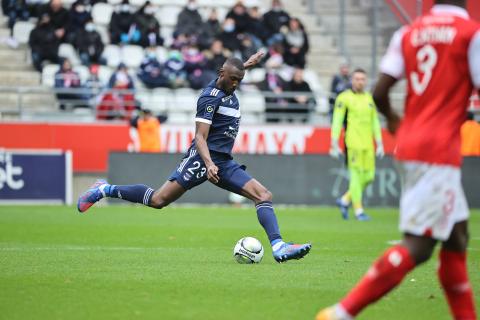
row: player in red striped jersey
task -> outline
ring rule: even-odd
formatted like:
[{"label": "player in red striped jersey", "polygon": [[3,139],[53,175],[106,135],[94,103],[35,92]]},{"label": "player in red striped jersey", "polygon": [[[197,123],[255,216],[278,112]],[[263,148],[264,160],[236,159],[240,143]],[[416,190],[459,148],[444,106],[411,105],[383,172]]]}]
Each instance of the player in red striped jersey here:
[{"label": "player in red striped jersey", "polygon": [[[365,307],[383,297],[401,282],[407,273],[429,259],[437,242],[441,242],[438,276],[446,296],[454,319],[473,320],[477,318],[474,303],[473,292],[469,282],[466,264],[466,253],[468,238],[467,224],[469,213],[461,182],[460,128],[466,117],[466,111],[472,88],[480,89],[480,24],[470,19],[465,8],[466,0],[437,0],[431,11],[395,33],[381,65],[381,75],[374,93],[375,101],[379,109],[387,118],[389,130],[397,136],[396,156],[403,181],[403,190],[400,205],[400,229],[404,235],[401,243],[387,250],[373,265],[357,285],[335,306],[322,310],[317,316],[317,320],[337,320],[351,319],[359,314]],[[408,83],[405,114],[402,120],[392,109],[389,100],[389,91],[402,76],[406,78]]]}]

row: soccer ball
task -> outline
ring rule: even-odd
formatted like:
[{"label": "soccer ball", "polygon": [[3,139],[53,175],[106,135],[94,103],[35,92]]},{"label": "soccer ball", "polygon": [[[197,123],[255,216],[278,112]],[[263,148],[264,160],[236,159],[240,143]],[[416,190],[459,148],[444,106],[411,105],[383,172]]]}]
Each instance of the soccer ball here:
[{"label": "soccer ball", "polygon": [[258,239],[251,237],[244,237],[237,242],[234,248],[233,253],[234,257],[238,263],[243,264],[247,264],[260,263],[262,259],[264,254],[264,250],[262,245]]}]

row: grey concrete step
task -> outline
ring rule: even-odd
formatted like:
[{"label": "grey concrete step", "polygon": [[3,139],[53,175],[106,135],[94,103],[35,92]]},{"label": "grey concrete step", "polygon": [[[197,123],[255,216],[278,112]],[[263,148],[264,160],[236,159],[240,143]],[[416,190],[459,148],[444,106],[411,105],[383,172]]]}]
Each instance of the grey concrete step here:
[{"label": "grey concrete step", "polygon": [[0,86],[36,86],[40,84],[40,74],[35,71],[30,71],[8,70],[3,70],[1,73],[0,82]]},{"label": "grey concrete step", "polygon": [[5,61],[18,63],[27,61],[27,51],[22,49],[15,49],[5,48],[0,47],[0,61]]}]

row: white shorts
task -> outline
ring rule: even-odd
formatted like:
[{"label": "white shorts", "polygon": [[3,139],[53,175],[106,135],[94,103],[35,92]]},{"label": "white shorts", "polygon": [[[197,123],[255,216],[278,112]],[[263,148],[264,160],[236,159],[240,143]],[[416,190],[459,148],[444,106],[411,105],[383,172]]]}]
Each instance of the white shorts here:
[{"label": "white shorts", "polygon": [[400,231],[419,236],[427,236],[442,241],[446,241],[450,235],[454,225],[458,222],[467,220],[469,216],[468,206],[461,182],[461,173],[460,168],[446,165],[437,165],[420,162],[397,162],[402,182],[402,194],[400,202]]}]

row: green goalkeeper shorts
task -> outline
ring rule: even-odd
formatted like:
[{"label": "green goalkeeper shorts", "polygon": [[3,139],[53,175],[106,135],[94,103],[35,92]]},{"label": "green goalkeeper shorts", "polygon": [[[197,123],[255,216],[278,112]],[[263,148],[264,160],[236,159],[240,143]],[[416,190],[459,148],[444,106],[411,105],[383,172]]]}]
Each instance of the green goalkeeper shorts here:
[{"label": "green goalkeeper shorts", "polygon": [[371,149],[358,149],[348,148],[348,167],[351,169],[357,169],[365,171],[375,170],[375,156],[373,148]]}]

